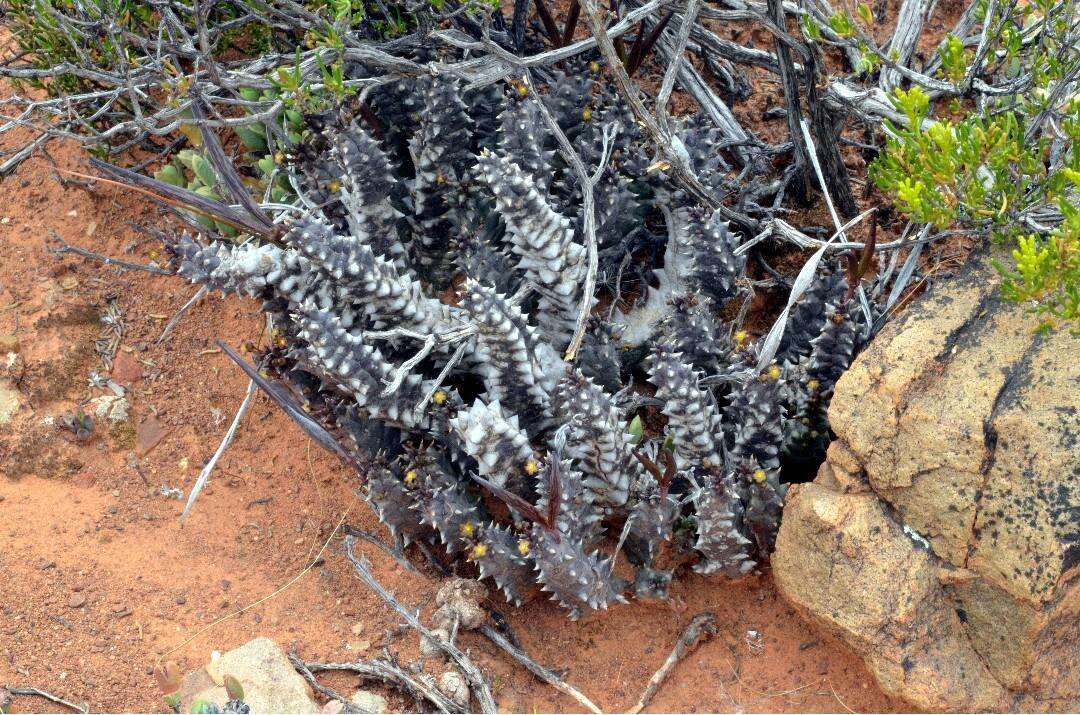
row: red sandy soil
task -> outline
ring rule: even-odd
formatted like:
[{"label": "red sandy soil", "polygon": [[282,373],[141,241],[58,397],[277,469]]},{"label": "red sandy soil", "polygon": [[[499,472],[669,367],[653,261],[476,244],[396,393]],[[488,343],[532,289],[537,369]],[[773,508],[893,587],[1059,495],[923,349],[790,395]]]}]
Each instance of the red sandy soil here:
[{"label": "red sandy soil", "polygon": [[[234,346],[261,339],[261,316],[254,301],[210,297],[192,308],[165,343],[155,344],[165,322],[195,291],[183,279],[116,270],[46,250],[51,230],[78,246],[139,263],[151,262],[157,242],[130,225],[137,222],[178,231],[144,198],[107,185],[63,187],[48,160],[38,154],[3,182],[0,209],[0,336],[15,335],[20,343],[22,405],[11,424],[0,429],[0,685],[40,687],[100,711],[162,711],[164,704],[152,673],[154,666],[174,661],[183,673],[205,664],[213,650],[226,651],[259,636],[268,636],[309,660],[341,661],[382,655],[384,647],[411,663],[418,651],[415,636],[352,574],[333,531],[342,521],[386,535],[368,507],[354,493],[357,477],[311,442],[260,394],[185,524],[178,523],[182,502],[162,495],[162,485],[187,491],[216,448],[244,394],[247,380],[213,344],[218,337]],[[683,660],[657,695],[649,711],[727,712],[894,711],[903,707],[883,696],[857,658],[800,619],[779,597],[768,575],[734,583],[687,574],[673,589],[670,603],[633,603],[573,624],[547,600],[516,610],[495,602],[535,660],[566,672],[566,679],[608,711],[630,708],[693,615],[708,609],[716,614],[720,633]],[[87,374],[100,366],[92,345],[101,329],[98,318],[111,297],[117,300],[126,327],[112,376],[128,386],[136,432],[98,424],[90,441],[79,442],[65,429],[47,425],[103,391],[87,388]],[[486,641],[464,633],[463,640],[493,682],[496,699],[505,711],[575,711],[575,703],[534,679]],[[437,581],[409,573],[380,551],[361,543],[377,578],[409,606],[430,612]],[[86,171],[77,148],[54,143],[48,147],[58,166]],[[13,712],[56,708],[41,700],[16,697]],[[341,674],[325,681],[346,694],[360,683]],[[749,629],[764,634],[764,650],[755,653],[746,641]],[[14,131],[0,137],[0,147],[10,149],[26,136]],[[415,705],[388,691],[392,708],[409,711]],[[213,622],[261,599],[267,600],[222,623]],[[311,569],[304,571],[329,539],[329,546]],[[156,427],[161,439],[147,451]]]}]

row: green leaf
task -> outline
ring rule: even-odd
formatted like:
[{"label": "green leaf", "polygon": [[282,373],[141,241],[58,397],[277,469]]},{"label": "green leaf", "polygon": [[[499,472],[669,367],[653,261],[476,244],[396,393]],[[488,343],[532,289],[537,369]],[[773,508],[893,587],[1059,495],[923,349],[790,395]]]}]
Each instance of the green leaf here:
[{"label": "green leaf", "polygon": [[643,438],[644,432],[644,427],[640,416],[636,415],[631,421],[628,426],[627,431],[631,438],[630,442],[633,444],[639,444]]},{"label": "green leaf", "polygon": [[233,129],[246,148],[255,152],[262,152],[266,151],[268,147],[265,137],[251,128],[238,126]]},{"label": "green leaf", "polygon": [[195,154],[192,158],[191,168],[195,174],[204,185],[211,188],[217,184],[217,176],[210,162],[200,155]]},{"label": "green leaf", "polygon": [[808,15],[803,15],[801,18],[803,30],[806,37],[811,40],[817,42],[822,40],[821,28],[813,18]]},{"label": "green leaf", "polygon": [[238,679],[228,674],[224,679],[224,685],[230,698],[234,700],[242,700],[244,697],[244,690]]},{"label": "green leaf", "polygon": [[165,165],[159,170],[154,173],[154,178],[178,187],[183,187],[186,182],[185,178],[180,170],[175,165],[170,163]]},{"label": "green leaf", "polygon": [[867,25],[871,25],[875,22],[871,8],[865,3],[860,3],[857,8],[857,12],[861,20]]},{"label": "green leaf", "polygon": [[846,10],[841,10],[830,16],[828,23],[830,27],[839,37],[847,39],[855,36],[856,33],[854,24],[851,17]]}]

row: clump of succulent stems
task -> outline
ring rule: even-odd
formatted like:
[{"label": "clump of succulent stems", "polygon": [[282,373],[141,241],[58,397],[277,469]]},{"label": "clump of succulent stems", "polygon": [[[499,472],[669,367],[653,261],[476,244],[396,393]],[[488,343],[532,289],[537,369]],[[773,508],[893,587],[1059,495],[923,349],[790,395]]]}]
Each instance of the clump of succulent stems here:
[{"label": "clump of succulent stems", "polygon": [[[199,134],[199,150],[185,152],[153,179],[99,162],[95,166],[180,208],[198,232],[167,239],[173,269],[206,289],[255,297],[273,326],[273,341],[246,370],[307,432],[359,472],[363,493],[398,542],[441,546],[456,568],[489,580],[514,604],[545,592],[575,618],[630,598],[665,598],[671,580],[686,570],[737,577],[764,567],[773,548],[787,485],[813,471],[829,440],[827,408],[838,377],[887,316],[918,269],[919,247],[934,237],[915,223],[892,243],[850,241],[849,228],[861,219],[839,149],[846,111],[873,128],[888,119],[895,153],[929,117],[886,99],[902,80],[950,97],[995,93],[984,53],[960,73],[964,47],[946,46],[946,79],[912,68],[910,24],[893,38],[899,54],[880,53],[852,19],[813,1],[803,11],[801,36],[786,34],[784,4],[713,6],[626,2],[605,14],[593,0],[572,3],[560,28],[543,2],[532,25],[524,2],[512,14],[456,12],[412,35],[383,43],[347,30],[345,21],[322,28],[324,43],[257,73],[244,64],[199,65],[174,107]],[[771,146],[745,130],[684,53],[702,55],[710,77],[742,97],[739,63],[776,73],[783,91],[788,143]],[[777,41],[772,51],[741,47],[715,36],[699,20],[766,18]],[[758,247],[780,240],[817,251],[792,281],[774,270]],[[781,218],[789,203],[809,203],[820,192],[835,225],[803,232]],[[747,307],[761,289],[788,298],[771,330],[750,330]],[[101,133],[104,138],[165,132],[165,113]],[[632,81],[648,62],[664,69],[655,107]],[[240,159],[230,159],[216,133],[223,124],[246,127]],[[672,116],[667,105],[677,85],[702,108],[698,114]],[[833,46],[853,65],[850,76],[827,76],[822,57]],[[134,80],[103,77],[114,93],[130,93]],[[918,17],[919,0],[906,0],[901,14]],[[1040,122],[1055,127],[1053,107]]]},{"label": "clump of succulent stems", "polygon": [[[832,385],[852,356],[861,324],[839,269],[822,269],[790,316],[787,336],[764,371],[754,367],[761,355],[740,324],[720,317],[752,285],[740,235],[716,212],[702,208],[645,160],[647,141],[603,75],[586,61],[557,71],[550,81],[472,91],[444,76],[379,86],[366,99],[368,116],[347,104],[325,113],[281,166],[298,201],[274,223],[254,204],[215,213],[213,199],[193,206],[240,236],[183,235],[169,242],[177,273],[209,289],[259,298],[274,327],[274,341],[259,359],[276,400],[362,473],[364,495],[398,541],[441,545],[448,556],[494,584],[514,604],[545,591],[574,617],[635,597],[662,598],[681,564],[703,573],[746,574],[768,561],[784,496],[783,456],[821,449],[827,430],[824,409]],[[697,117],[673,121],[678,140],[707,156],[718,151],[719,137]],[[212,130],[202,135],[222,191],[244,189]],[[183,204],[193,191],[110,168],[112,172]],[[612,300],[611,281],[624,291],[609,322],[589,319]],[[656,389],[645,408],[629,389]],[[593,175],[583,186],[575,163]]]}]

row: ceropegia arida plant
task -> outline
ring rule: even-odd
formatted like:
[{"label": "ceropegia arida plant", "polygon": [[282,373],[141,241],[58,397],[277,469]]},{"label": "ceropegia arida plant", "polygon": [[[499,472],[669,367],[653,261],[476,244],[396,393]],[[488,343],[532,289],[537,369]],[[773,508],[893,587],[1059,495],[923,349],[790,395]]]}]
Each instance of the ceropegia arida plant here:
[{"label": "ceropegia arida plant", "polygon": [[[536,95],[519,87],[467,91],[445,77],[383,85],[370,92],[370,118],[343,109],[321,120],[284,168],[299,202],[277,225],[235,217],[243,238],[181,236],[171,246],[179,275],[211,288],[261,299],[276,338],[259,360],[278,386],[273,392],[322,441],[343,440],[347,447],[332,447],[363,472],[363,493],[398,541],[440,543],[449,556],[489,579],[515,604],[543,590],[575,616],[636,596],[664,598],[674,571],[685,562],[703,574],[745,575],[767,561],[779,523],[786,455],[819,449],[828,432],[824,412],[834,382],[851,358],[861,329],[840,270],[825,268],[791,313],[787,335],[771,365],[759,374],[757,349],[740,325],[722,318],[750,285],[740,237],[716,216],[695,206],[648,159],[647,144],[604,82],[585,67],[555,73]],[[598,271],[594,296],[583,295],[589,268],[580,186],[545,129],[541,101],[590,169],[608,159],[595,190]],[[721,188],[726,176],[717,138],[705,121],[679,119],[678,130],[703,179]],[[566,357],[584,306],[591,315],[574,361]],[[210,140],[210,157],[225,157]]]}]

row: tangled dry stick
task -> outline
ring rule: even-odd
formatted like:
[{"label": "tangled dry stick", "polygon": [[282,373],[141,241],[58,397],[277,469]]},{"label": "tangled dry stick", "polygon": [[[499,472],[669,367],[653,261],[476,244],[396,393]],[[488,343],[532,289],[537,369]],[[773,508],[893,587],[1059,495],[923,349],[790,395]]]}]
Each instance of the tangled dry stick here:
[{"label": "tangled dry stick", "polygon": [[703,639],[707,640],[711,638],[717,633],[716,616],[710,612],[704,612],[694,616],[679,638],[671,653],[662,665],[651,678],[637,704],[627,711],[633,715],[639,713],[646,707],[675,666]]}]

